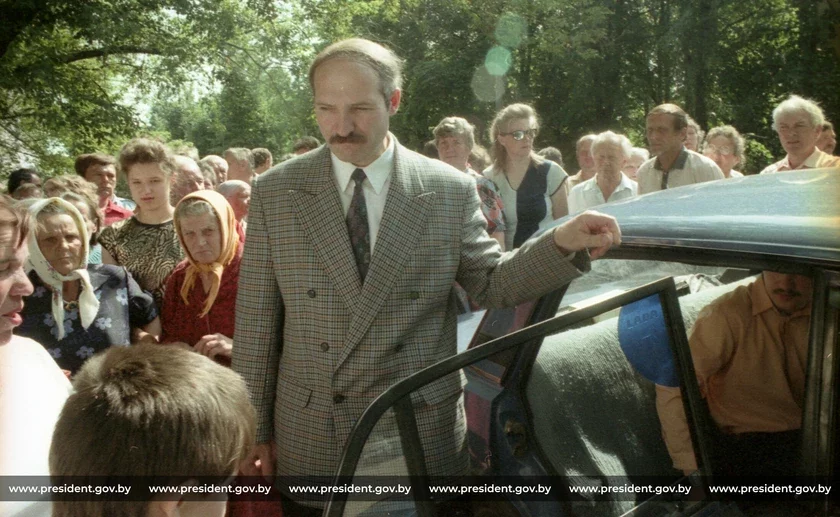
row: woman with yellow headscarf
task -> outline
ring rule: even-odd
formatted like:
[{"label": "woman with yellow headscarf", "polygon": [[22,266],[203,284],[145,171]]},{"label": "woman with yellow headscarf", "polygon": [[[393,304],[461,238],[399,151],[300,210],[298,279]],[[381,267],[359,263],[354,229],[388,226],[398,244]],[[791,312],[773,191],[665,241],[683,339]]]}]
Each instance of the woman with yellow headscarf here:
[{"label": "woman with yellow headscarf", "polygon": [[233,345],[235,305],[242,248],[236,229],[236,221],[232,208],[222,195],[210,190],[201,190],[185,196],[178,204],[174,213],[175,228],[186,257],[175,269],[167,281],[161,315],[163,331],[160,342],[183,344],[224,364],[229,364]]}]

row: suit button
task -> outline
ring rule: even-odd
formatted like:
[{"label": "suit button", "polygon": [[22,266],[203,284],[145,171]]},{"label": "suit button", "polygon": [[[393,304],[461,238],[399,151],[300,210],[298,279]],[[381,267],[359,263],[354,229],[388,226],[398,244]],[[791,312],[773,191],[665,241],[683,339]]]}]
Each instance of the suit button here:
[{"label": "suit button", "polygon": [[317,297],[316,296],[316,291],[313,289],[311,289],[307,291],[307,293],[308,297],[313,298]]},{"label": "suit button", "polygon": [[396,351],[394,352],[398,352],[403,349],[404,345],[404,343],[401,343],[397,345],[396,346],[394,350]]},{"label": "suit button", "polygon": [[416,300],[420,298],[420,293],[416,291],[413,291],[409,293],[409,298],[412,300]]},{"label": "suit button", "polygon": [[345,396],[340,394],[336,394],[333,398],[333,402],[336,404],[340,404],[345,401]]},{"label": "suit button", "polygon": [[323,352],[327,352],[328,351],[330,347],[329,347],[328,343],[324,342],[320,344],[320,347]]}]

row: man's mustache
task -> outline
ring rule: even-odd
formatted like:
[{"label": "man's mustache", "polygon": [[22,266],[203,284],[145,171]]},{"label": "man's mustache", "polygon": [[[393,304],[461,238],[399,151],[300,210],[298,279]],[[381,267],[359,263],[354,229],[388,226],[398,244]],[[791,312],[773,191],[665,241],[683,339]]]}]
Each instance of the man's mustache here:
[{"label": "man's mustache", "polygon": [[329,142],[331,144],[359,143],[366,143],[366,139],[363,135],[352,133],[346,136],[334,135],[330,137]]}]

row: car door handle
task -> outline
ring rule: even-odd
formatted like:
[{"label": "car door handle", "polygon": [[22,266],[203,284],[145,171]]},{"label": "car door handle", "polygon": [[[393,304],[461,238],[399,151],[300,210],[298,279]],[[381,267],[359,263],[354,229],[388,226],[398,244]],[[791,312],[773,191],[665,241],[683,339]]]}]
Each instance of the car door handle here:
[{"label": "car door handle", "polygon": [[529,448],[526,427],[520,422],[509,418],[505,423],[504,428],[504,433],[507,438],[515,457],[520,458],[525,455]]}]

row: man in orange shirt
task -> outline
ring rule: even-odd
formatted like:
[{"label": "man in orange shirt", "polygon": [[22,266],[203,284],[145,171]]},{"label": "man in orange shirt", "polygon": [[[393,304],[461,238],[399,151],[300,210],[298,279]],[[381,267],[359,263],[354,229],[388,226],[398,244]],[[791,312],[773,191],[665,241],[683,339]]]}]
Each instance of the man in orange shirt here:
[{"label": "man in orange shirt", "polygon": [[[700,313],[688,340],[700,390],[720,433],[714,440],[714,453],[724,474],[754,474],[760,472],[794,474],[804,398],[812,292],[812,283],[809,277],[765,271],[757,280],[715,300]],[[679,388],[657,387],[657,405],[665,441],[676,468],[688,473],[697,468]]]}]

